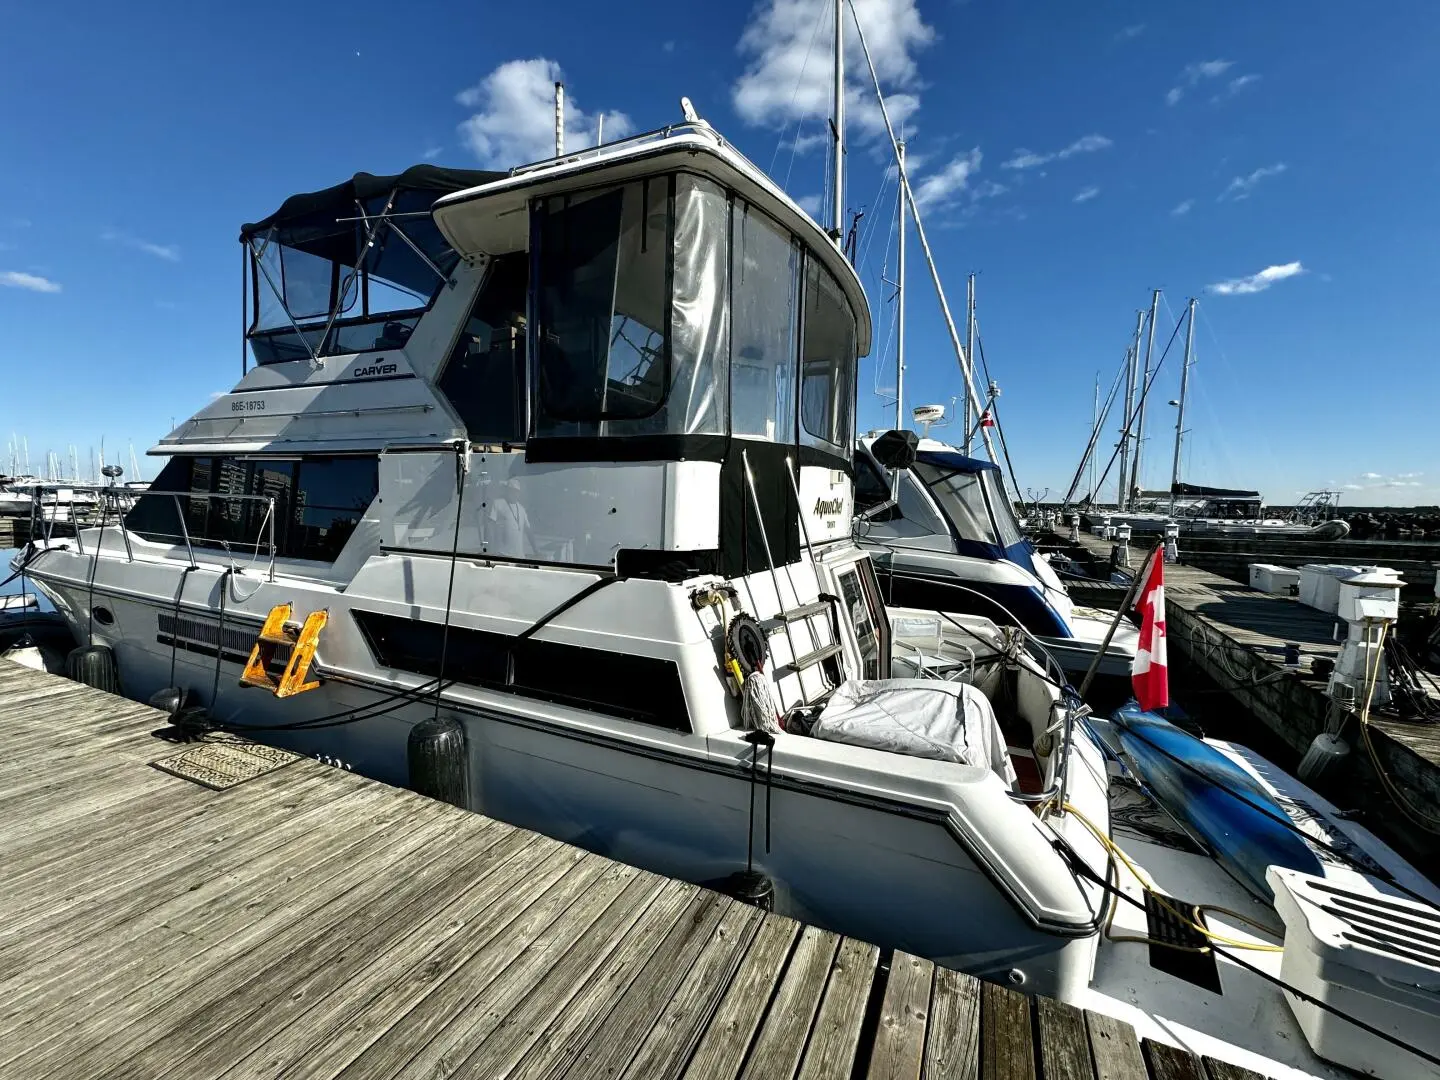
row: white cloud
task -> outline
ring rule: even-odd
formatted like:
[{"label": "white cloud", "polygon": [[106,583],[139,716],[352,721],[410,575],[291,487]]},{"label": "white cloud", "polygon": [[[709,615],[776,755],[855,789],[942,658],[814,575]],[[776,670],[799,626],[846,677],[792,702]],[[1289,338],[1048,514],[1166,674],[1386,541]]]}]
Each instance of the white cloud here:
[{"label": "white cloud", "polygon": [[1220,77],[1233,65],[1233,61],[1223,60],[1208,60],[1187,65],[1180,75],[1178,83],[1167,92],[1165,100],[1167,104],[1172,106],[1178,103],[1184,95],[1186,91],[1193,88],[1203,81]]},{"label": "white cloud", "polygon": [[1183,216],[1189,213],[1195,204],[1195,199],[1186,199],[1174,207],[1170,212],[1172,216]]},{"label": "white cloud", "polygon": [[981,167],[982,153],[978,147],[956,156],[940,170],[915,182],[912,176],[912,186],[915,200],[922,207],[946,204],[965,191],[971,177]]},{"label": "white cloud", "polygon": [[673,53],[675,49],[675,42],[672,40],[666,40],[662,45],[662,51],[666,53]]},{"label": "white cloud", "polygon": [[1090,186],[1083,189],[1074,196],[1073,202],[1078,203],[1083,203],[1095,198],[1100,192],[1100,188],[1095,186]]},{"label": "white cloud", "polygon": [[[458,104],[479,110],[458,126],[463,140],[483,165],[494,168],[509,168],[550,157],[554,151],[554,83],[564,81],[563,71],[555,61],[541,58],[502,63],[478,83],[456,94]],[[594,145],[600,114],[585,114],[567,86],[565,102],[565,147],[568,152]],[[634,129],[630,118],[617,110],[603,112],[606,141],[629,134]]]},{"label": "white cloud", "polygon": [[435,145],[427,148],[422,155],[422,160],[426,161],[430,161],[439,157],[443,151],[443,146]]},{"label": "white cloud", "polygon": [[1247,87],[1261,80],[1261,76],[1257,74],[1246,74],[1230,80],[1224,91],[1211,97],[1211,103],[1215,104],[1237,95]]},{"label": "white cloud", "polygon": [[176,262],[180,261],[180,249],[175,245],[163,245],[147,241],[125,232],[113,229],[107,229],[100,234],[102,240],[123,245],[167,261]]},{"label": "white cloud", "polygon": [[992,180],[985,180],[969,188],[970,197],[975,200],[986,198],[995,197],[1010,190],[1006,185]]},{"label": "white cloud", "polygon": [[803,211],[818,221],[823,201],[822,195],[817,193],[801,196],[794,200]]},{"label": "white cloud", "polygon": [[[825,13],[831,0],[766,0],[753,12],[737,46],[747,66],[731,88],[733,106],[745,124],[778,128],[807,117],[823,117],[831,114],[832,68],[828,58],[833,52],[833,18]],[[922,87],[914,54],[935,40],[934,30],[922,21],[915,0],[853,0],[879,78],[886,91],[887,109],[899,135],[919,108]],[[884,125],[852,18],[846,13],[845,36],[847,129],[853,134],[871,137],[884,133]]]},{"label": "white cloud", "polygon": [[1300,261],[1296,261],[1286,264],[1269,266],[1257,273],[1246,277],[1227,280],[1207,286],[1207,291],[1217,295],[1243,295],[1256,293],[1266,290],[1276,283],[1303,273],[1304,269]]},{"label": "white cloud", "polygon": [[1022,170],[1041,166],[1053,159],[1053,155],[1041,155],[1025,149],[1016,149],[1014,157],[1002,164],[1001,168]]},{"label": "white cloud", "polygon": [[1424,473],[1410,472],[1388,475],[1370,471],[1360,474],[1358,480],[1343,484],[1343,489],[1353,491],[1417,488],[1425,486],[1419,478]]},{"label": "white cloud", "polygon": [[60,284],[43,277],[27,273],[15,271],[0,271],[0,286],[19,288],[42,293],[59,293],[62,288]]},{"label": "white cloud", "polygon": [[1120,41],[1132,40],[1144,32],[1147,24],[1141,23],[1124,26],[1115,36],[1115,40]]},{"label": "white cloud", "polygon": [[1024,149],[1016,149],[1014,157],[1002,164],[1002,168],[1018,170],[1023,170],[1041,166],[1055,160],[1064,160],[1079,154],[1096,152],[1111,147],[1114,141],[1098,133],[1083,136],[1060,150],[1050,153],[1040,154]]},{"label": "white cloud", "polygon": [[1288,168],[1283,162],[1274,165],[1258,168],[1246,176],[1235,176],[1216,201],[1247,199],[1254,187],[1263,180],[1284,173]]}]

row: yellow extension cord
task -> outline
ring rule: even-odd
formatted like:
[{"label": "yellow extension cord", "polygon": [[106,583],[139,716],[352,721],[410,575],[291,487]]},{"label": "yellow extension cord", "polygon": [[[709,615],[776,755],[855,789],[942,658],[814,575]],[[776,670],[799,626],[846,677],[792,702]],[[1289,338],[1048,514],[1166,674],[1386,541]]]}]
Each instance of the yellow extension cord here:
[{"label": "yellow extension cord", "polygon": [[[1371,658],[1367,657],[1362,690],[1362,701],[1358,717],[1362,738],[1374,769],[1390,799],[1416,824],[1432,833],[1440,833],[1440,822],[1412,804],[1393,783],[1382,766],[1370,737],[1370,705],[1373,694],[1378,685],[1378,679],[1383,658],[1383,643],[1388,631],[1388,623],[1380,622],[1372,665]],[[1366,619],[1367,638],[1371,620]]]},{"label": "yellow extension cord", "polygon": [[[1074,815],[1096,839],[1106,851],[1127,868],[1145,892],[1154,898],[1156,903],[1190,928],[1212,942],[1234,948],[1277,953],[1284,952],[1283,946],[1271,945],[1240,940],[1216,933],[1185,912],[1157,890],[1144,874],[1116,843],[1071,803],[1065,802],[1063,810]],[[1111,934],[1111,928],[1117,904],[1113,902],[1106,922],[1105,933],[1110,940],[1135,942],[1162,946],[1183,951],[1206,952],[1209,947],[1187,947],[1161,941],[1145,936]],[[1190,910],[1197,915],[1204,911],[1213,911],[1230,917],[1266,933],[1274,934],[1272,929],[1241,913],[1216,905],[1195,905]]]}]

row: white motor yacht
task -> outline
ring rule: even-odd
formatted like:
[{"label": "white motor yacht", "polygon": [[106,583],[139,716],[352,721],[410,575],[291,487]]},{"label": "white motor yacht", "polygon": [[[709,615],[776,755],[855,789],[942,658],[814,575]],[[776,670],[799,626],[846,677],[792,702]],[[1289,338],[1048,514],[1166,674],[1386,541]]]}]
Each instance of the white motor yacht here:
[{"label": "white motor yacht", "polygon": [[[244,227],[251,367],[237,384],[158,442],[169,463],[122,520],[28,548],[24,567],[88,645],[111,650],[123,692],[141,700],[173,687],[215,723],[397,784],[413,783],[416,730],[451,725],[468,807],[620,859],[697,882],[722,883],[747,867],[769,879],[781,911],[1046,994],[1076,996],[1094,970],[1103,890],[1075,874],[1061,848],[1105,867],[1103,848],[1061,803],[1105,827],[1108,779],[1099,744],[1070,721],[1075,706],[1015,633],[984,619],[884,608],[869,556],[852,542],[855,364],[869,345],[870,318],[859,279],[832,240],[763,174],[704,124],[689,124],[501,174],[422,167],[289,198],[274,215]],[[769,698],[778,734],[759,738],[746,718]],[[736,692],[758,666],[771,692]]]}]

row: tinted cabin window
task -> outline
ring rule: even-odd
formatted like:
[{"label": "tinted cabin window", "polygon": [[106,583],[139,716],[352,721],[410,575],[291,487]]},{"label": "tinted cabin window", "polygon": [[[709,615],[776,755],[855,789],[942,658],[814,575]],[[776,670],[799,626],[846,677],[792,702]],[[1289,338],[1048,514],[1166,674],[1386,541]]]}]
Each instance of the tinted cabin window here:
[{"label": "tinted cabin window", "polygon": [[334,562],[378,492],[378,461],[372,457],[340,457],[336,458],[307,458],[299,463],[291,521],[283,542],[282,553],[292,558]]},{"label": "tinted cabin window", "polygon": [[804,442],[840,452],[848,460],[853,439],[853,403],[855,387],[855,322],[843,293],[829,273],[814,260],[806,260],[800,406]]},{"label": "tinted cabin window", "polygon": [[[471,685],[583,708],[686,733],[692,730],[678,668],[674,661],[512,636],[460,627],[450,626],[444,676]],[[439,676],[444,629],[440,624],[357,609],[352,613],[377,663],[431,677]]]},{"label": "tinted cabin window", "polygon": [[890,488],[884,477],[865,453],[857,453],[855,457],[855,498],[857,509],[867,509],[887,501],[891,498]]},{"label": "tinted cabin window", "polygon": [[539,212],[539,434],[576,434],[565,425],[642,419],[655,415],[664,403],[670,357],[668,337],[670,286],[670,178],[660,178],[596,192],[548,198]]},{"label": "tinted cabin window", "polygon": [[502,256],[493,263],[438,384],[466,426],[470,440],[478,442],[507,443],[523,441],[524,354],[528,259],[524,254]]},{"label": "tinted cabin window", "polygon": [[[279,557],[333,562],[378,491],[378,459],[374,457],[314,457],[298,461],[215,457],[174,457],[126,516],[126,526],[146,539],[161,543],[183,544],[187,535],[193,547],[269,556],[271,529],[268,503],[238,496],[255,495],[274,500],[274,539]],[[187,491],[229,496],[218,498],[179,498],[185,521],[182,529],[173,493]]]},{"label": "tinted cabin window", "polygon": [[[156,494],[143,494],[127,513],[125,519],[126,528],[155,542],[179,542],[181,533],[179,516],[174,499],[159,492],[184,492],[192,490],[192,466],[196,460],[189,457],[172,457],[164,466],[148,489]],[[191,500],[181,499],[181,507],[187,507]]]},{"label": "tinted cabin window", "polygon": [[794,378],[798,314],[799,254],[788,233],[781,231],[762,214],[737,199],[732,216],[732,292],[733,312],[731,388],[731,421],[733,434],[760,436],[775,442],[795,442],[795,392]]}]

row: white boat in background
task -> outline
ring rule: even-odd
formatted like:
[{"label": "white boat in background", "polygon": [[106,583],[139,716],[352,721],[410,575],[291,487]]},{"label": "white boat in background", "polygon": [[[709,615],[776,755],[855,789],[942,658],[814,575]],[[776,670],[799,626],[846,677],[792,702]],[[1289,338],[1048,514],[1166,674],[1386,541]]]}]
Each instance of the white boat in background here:
[{"label": "white boat in background", "polygon": [[927,437],[917,441],[915,459],[906,469],[888,469],[875,455],[876,435],[861,437],[856,453],[857,540],[871,553],[886,602],[986,617],[1002,625],[1020,626],[1036,637],[1070,675],[1083,675],[1095,664],[1097,675],[1129,677],[1139,632],[1127,619],[1112,631],[1113,613],[1075,606],[1055,570],[1022,534],[996,464],[968,457],[955,447]]}]

